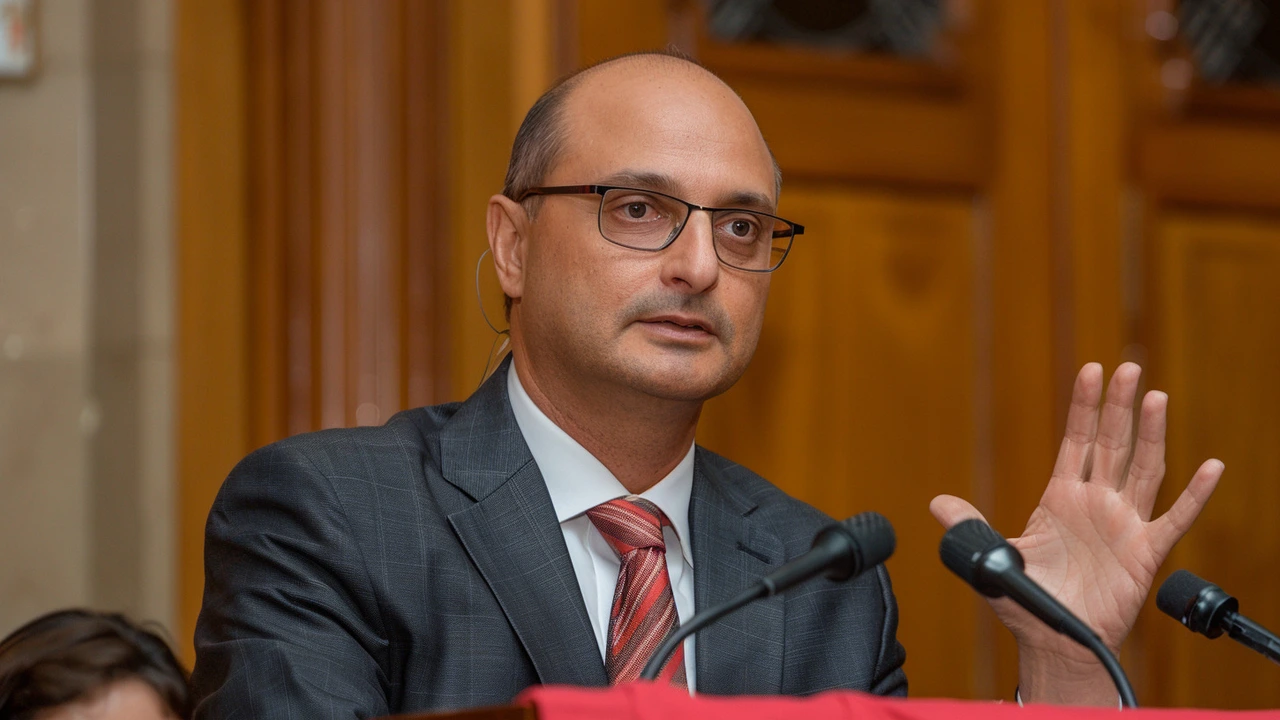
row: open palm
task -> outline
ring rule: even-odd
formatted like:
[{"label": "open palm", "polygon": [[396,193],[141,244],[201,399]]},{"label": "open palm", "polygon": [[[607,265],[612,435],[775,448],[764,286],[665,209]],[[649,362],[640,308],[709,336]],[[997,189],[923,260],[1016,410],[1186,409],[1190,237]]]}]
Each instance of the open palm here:
[{"label": "open palm", "polygon": [[[1102,403],[1102,366],[1086,364],[1076,379],[1064,438],[1051,479],[1022,535],[1009,541],[1024,555],[1027,573],[1092,628],[1115,653],[1132,629],[1159,569],[1174,545],[1189,529],[1213,491],[1224,467],[1217,459],[1204,462],[1169,511],[1153,520],[1152,514],[1164,473],[1167,395],[1153,390],[1143,398],[1136,435],[1134,431],[1133,410],[1141,369],[1128,362],[1117,368]],[[1057,633],[1007,599],[992,601],[993,609],[1018,640],[1024,691],[1034,684],[1045,698],[1079,697],[1079,687],[1088,688],[1101,669],[1088,651]],[[952,496],[938,496],[930,506],[935,515],[945,526],[980,515],[971,504]],[[1073,677],[1028,679],[1029,664],[1054,668],[1048,673]],[[1107,682],[1101,683],[1099,698],[1115,698]],[[1051,685],[1058,679],[1073,692],[1053,692]]]}]

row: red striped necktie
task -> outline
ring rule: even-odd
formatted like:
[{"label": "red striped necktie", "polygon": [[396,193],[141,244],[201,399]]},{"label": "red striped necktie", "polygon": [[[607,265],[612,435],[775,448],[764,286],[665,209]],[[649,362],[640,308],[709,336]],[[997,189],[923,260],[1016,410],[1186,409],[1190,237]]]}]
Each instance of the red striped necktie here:
[{"label": "red striped necktie", "polygon": [[[606,670],[611,684],[616,685],[638,679],[643,668],[657,648],[677,628],[678,620],[667,564],[662,527],[671,523],[654,503],[635,495],[609,501],[586,511],[592,523],[621,558],[621,566],[611,609],[606,657]],[[658,678],[687,688],[682,644],[664,666]]]}]

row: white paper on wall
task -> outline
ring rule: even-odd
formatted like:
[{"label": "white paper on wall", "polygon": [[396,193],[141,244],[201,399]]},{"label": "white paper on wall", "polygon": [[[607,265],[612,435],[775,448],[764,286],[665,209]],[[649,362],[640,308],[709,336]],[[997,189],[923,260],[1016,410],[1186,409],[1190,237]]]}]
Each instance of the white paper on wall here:
[{"label": "white paper on wall", "polygon": [[35,45],[34,0],[0,0],[0,77],[25,77],[33,70],[36,56]]}]

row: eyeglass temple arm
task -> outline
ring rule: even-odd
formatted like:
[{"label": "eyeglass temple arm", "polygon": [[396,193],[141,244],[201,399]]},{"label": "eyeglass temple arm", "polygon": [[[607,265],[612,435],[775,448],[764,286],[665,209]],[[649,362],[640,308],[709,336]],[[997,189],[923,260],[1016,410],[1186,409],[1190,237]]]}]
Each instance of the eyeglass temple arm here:
[{"label": "eyeglass temple arm", "polygon": [[602,194],[600,190],[600,186],[592,185],[575,185],[573,186],[537,187],[524,191],[517,199],[518,203],[531,196],[536,196],[570,194]]}]

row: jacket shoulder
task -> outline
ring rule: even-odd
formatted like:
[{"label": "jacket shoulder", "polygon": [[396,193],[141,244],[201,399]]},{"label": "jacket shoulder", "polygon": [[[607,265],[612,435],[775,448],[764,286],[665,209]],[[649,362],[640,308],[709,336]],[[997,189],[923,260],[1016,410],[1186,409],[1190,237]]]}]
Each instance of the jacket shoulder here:
[{"label": "jacket shoulder", "polygon": [[424,474],[439,468],[440,431],[456,411],[459,403],[409,409],[395,415],[383,425],[349,428],[336,428],[298,434],[263,446],[246,455],[231,471],[218,491],[219,501],[241,496],[311,493],[311,488],[326,495],[336,490],[341,494],[360,491],[356,488],[373,483],[385,488],[409,489],[420,485]]},{"label": "jacket shoulder", "polygon": [[819,529],[833,522],[830,516],[809,504],[790,495],[762,476],[750,469],[700,446],[698,450],[703,462],[738,492],[758,506],[752,515],[780,529],[788,541],[793,537],[801,539],[806,543],[811,543],[814,535]]}]

